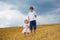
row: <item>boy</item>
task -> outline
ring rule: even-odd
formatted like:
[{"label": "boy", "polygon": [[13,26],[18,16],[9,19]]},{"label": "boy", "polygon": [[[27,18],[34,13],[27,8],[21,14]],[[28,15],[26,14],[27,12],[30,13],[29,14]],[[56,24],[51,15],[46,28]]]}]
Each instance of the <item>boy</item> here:
[{"label": "boy", "polygon": [[29,8],[28,19],[30,23],[30,29],[32,34],[32,30],[34,27],[34,34],[36,31],[36,16],[37,18],[36,12],[35,12],[33,7],[32,6]]}]

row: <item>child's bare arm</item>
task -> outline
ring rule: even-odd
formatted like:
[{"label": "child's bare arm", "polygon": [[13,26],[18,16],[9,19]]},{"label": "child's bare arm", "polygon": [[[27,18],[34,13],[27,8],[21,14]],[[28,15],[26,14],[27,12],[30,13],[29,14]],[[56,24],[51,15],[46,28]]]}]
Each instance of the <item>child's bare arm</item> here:
[{"label": "child's bare arm", "polygon": [[30,19],[28,15],[28,17],[28,22]]}]

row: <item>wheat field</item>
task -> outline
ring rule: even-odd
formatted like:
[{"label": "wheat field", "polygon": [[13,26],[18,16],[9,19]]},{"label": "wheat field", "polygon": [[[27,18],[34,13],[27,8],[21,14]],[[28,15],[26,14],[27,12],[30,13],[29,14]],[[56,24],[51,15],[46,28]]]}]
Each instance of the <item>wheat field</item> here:
[{"label": "wheat field", "polygon": [[24,29],[22,27],[18,27],[17,25],[17,27],[5,28],[0,28],[0,40],[60,40],[60,24],[51,24],[49,25],[38,25],[37,27],[36,34],[33,33],[33,35],[29,34],[31,35],[25,37],[22,33],[22,29]]}]

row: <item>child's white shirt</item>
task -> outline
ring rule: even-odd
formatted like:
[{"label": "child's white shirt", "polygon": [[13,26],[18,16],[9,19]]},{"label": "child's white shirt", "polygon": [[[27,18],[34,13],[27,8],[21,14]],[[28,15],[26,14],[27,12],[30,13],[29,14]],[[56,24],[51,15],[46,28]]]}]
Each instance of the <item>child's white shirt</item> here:
[{"label": "child's white shirt", "polygon": [[36,16],[35,18],[36,12],[34,10],[33,12],[29,12],[28,15],[28,16],[30,20],[31,21],[36,20]]},{"label": "child's white shirt", "polygon": [[25,32],[30,32],[29,25],[30,24],[24,24],[23,27],[23,32],[22,30],[23,34]]}]

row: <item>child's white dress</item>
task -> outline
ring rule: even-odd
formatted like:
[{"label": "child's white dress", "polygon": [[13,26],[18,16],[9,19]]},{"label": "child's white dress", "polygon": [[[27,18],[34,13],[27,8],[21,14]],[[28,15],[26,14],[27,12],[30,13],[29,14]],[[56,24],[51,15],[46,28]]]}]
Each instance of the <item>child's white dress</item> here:
[{"label": "child's white dress", "polygon": [[30,31],[29,24],[24,24],[22,33],[27,32],[25,33],[29,32],[30,34]]}]

